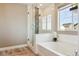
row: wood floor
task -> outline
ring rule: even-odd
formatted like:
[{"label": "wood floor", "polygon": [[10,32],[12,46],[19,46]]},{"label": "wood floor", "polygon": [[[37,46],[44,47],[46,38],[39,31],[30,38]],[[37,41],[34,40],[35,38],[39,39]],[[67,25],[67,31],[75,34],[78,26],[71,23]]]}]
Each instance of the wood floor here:
[{"label": "wood floor", "polygon": [[23,47],[21,48],[17,48],[8,50],[2,51],[0,51],[0,56],[35,56],[35,54],[27,47]]}]

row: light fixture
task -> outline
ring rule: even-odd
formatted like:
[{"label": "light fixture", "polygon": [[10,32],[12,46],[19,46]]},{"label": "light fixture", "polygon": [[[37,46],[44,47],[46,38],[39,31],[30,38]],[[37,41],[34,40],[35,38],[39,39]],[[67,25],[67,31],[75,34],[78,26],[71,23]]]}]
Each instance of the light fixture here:
[{"label": "light fixture", "polygon": [[42,4],[38,4],[41,6],[42,6]]}]

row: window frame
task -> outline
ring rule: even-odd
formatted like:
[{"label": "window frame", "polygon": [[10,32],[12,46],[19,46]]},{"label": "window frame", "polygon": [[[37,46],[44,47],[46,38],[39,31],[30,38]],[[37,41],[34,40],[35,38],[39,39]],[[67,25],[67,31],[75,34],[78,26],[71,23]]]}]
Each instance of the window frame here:
[{"label": "window frame", "polygon": [[[64,6],[63,6],[59,8],[58,7],[57,14],[58,16],[57,17],[58,23],[57,21],[58,26],[57,24],[57,30],[60,31],[67,31],[65,30],[61,30],[60,25],[60,11],[69,7],[71,7],[76,4],[69,4]],[[73,26],[72,30],[67,30],[70,31],[75,31]],[[73,16],[72,19],[72,23],[74,23],[73,20]],[[72,13],[72,15],[73,15],[73,14]],[[79,20],[78,21],[79,23]]]},{"label": "window frame", "polygon": [[[47,23],[48,19],[48,16],[50,16],[52,15],[48,15],[46,16],[42,16],[45,17],[46,17],[46,18],[42,20],[42,30],[47,32],[52,30],[52,22],[51,23],[50,21],[51,25],[51,29],[48,29],[48,21]],[[43,20],[46,20],[45,25],[46,23],[46,29],[43,29]],[[52,20],[52,18],[52,17],[51,18],[51,22]]]}]

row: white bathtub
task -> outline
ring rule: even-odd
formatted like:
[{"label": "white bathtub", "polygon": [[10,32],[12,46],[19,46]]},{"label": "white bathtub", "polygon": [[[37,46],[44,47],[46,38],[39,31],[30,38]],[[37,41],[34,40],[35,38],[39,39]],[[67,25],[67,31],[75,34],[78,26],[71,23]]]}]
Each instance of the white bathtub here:
[{"label": "white bathtub", "polygon": [[40,42],[42,43],[38,43],[37,46],[39,55],[46,56],[74,56],[75,55],[74,52],[77,47],[76,45],[68,44],[70,43],[60,42],[48,42],[44,43],[46,42]]}]

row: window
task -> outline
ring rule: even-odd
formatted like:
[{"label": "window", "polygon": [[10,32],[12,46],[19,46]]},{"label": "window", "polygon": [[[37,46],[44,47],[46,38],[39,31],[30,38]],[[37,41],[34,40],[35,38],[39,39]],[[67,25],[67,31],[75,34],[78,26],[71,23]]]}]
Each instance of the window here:
[{"label": "window", "polygon": [[47,18],[47,30],[51,30],[51,15],[48,15]]},{"label": "window", "polygon": [[45,16],[43,17],[42,22],[42,30],[46,30],[47,31],[51,30],[51,15],[46,16],[48,17]]},{"label": "window", "polygon": [[46,16],[44,16],[42,20],[42,29],[45,30],[46,30],[46,24],[47,20],[46,22]]},{"label": "window", "polygon": [[74,29],[74,25],[78,23],[78,9],[75,9],[71,11],[70,9],[74,6],[78,6],[76,5],[69,5],[62,7],[59,9],[58,8],[58,13],[59,25],[59,30],[73,30]]}]

